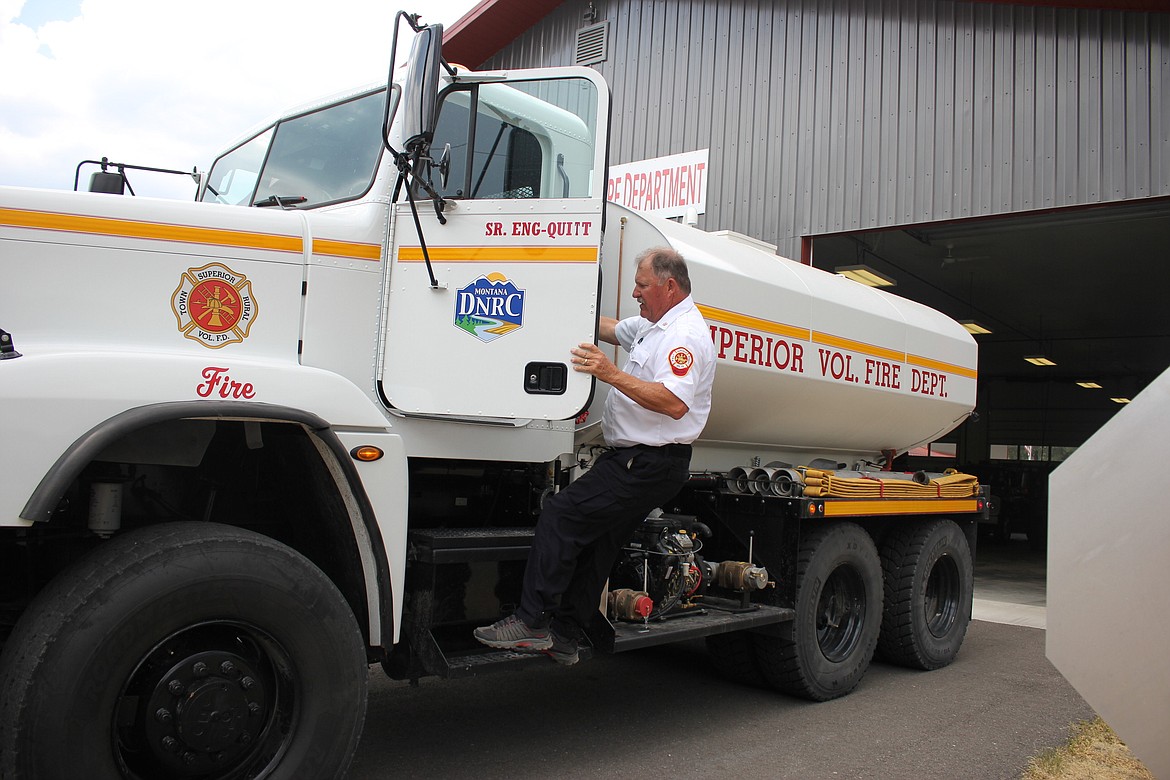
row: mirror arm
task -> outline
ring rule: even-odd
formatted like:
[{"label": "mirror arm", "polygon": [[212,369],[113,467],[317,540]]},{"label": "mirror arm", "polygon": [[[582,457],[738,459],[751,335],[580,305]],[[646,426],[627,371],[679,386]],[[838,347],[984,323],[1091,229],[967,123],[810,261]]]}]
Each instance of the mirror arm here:
[{"label": "mirror arm", "polygon": [[[406,139],[403,151],[397,151],[390,145],[390,125],[395,63],[400,22],[404,20],[417,35],[430,28],[439,41],[432,46],[441,47],[443,25],[432,26],[421,23],[419,15],[399,11],[395,18],[385,106],[382,127],[382,142],[385,149],[391,154],[399,174],[394,187],[392,202],[397,202],[405,183],[406,193],[429,278],[431,289],[441,289],[435,276],[424,235],[413,190],[415,184],[427,193],[433,202],[439,223],[445,225],[447,221],[443,213],[445,201],[433,188],[430,183],[414,173],[414,168],[424,160],[433,165],[429,152],[434,117],[423,117],[420,121],[419,133]],[[440,62],[453,76],[455,72],[441,56],[441,48],[437,51],[432,48],[426,50],[424,60],[427,70],[435,69],[430,81],[417,84],[425,99],[428,87],[433,91],[437,84],[437,67]],[[434,96],[430,95],[429,111],[434,112]],[[420,64],[412,52],[412,69]],[[413,131],[412,123],[407,121],[407,132]],[[413,78],[408,78],[408,87],[414,82]],[[403,94],[404,101],[413,97]]]},{"label": "mirror arm", "polygon": [[443,225],[447,224],[447,220],[443,213],[446,202],[433,188],[430,183],[417,176],[412,176],[413,180],[419,187],[425,191],[434,204],[438,220]]},{"label": "mirror arm", "polygon": [[[425,238],[412,188],[407,178],[418,179],[411,174],[411,157],[406,154],[395,154],[395,160],[399,173],[398,181],[395,186],[395,200],[403,184],[406,183],[406,192],[424,261],[427,269],[431,289],[439,289],[440,285],[435,277]],[[442,202],[436,194],[435,208],[440,223],[445,224],[446,220],[442,213]],[[431,188],[424,183],[419,181],[422,186],[432,193]]]}]

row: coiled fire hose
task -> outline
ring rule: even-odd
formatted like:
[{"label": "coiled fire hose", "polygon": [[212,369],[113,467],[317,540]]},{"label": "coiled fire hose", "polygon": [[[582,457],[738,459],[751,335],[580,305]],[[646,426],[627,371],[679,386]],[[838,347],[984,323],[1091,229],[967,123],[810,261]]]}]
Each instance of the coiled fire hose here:
[{"label": "coiled fire hose", "polygon": [[839,477],[832,471],[809,469],[805,472],[803,496],[809,497],[880,498],[965,498],[979,495],[980,489],[977,476],[951,471],[929,478],[924,484],[912,479],[887,479],[873,476],[851,477]]}]

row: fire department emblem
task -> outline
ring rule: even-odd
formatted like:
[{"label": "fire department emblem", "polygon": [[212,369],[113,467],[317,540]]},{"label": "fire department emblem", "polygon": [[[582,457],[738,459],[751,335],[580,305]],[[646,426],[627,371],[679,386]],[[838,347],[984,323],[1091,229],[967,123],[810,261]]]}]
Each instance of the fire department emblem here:
[{"label": "fire department emblem", "polygon": [[501,273],[492,273],[485,276],[481,276],[457,292],[455,298],[454,324],[484,342],[492,341],[522,327],[525,293]]},{"label": "fire department emblem", "polygon": [[218,349],[233,343],[242,342],[247,336],[258,314],[258,306],[252,294],[251,283],[246,277],[219,263],[213,263],[197,268],[190,268],[182,275],[178,286],[172,295],[171,306],[178,323],[178,329],[184,336],[212,349]]},{"label": "fire department emblem", "polygon": [[669,360],[670,366],[674,374],[681,377],[686,375],[690,369],[694,361],[692,353],[684,347],[677,347],[669,353]]}]

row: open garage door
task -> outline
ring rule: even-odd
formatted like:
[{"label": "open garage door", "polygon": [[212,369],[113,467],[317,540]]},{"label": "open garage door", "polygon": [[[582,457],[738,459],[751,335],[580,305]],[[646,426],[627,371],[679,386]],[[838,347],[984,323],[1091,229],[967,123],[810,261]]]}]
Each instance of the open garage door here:
[{"label": "open garage door", "polygon": [[967,442],[959,441],[958,459],[973,462],[988,457],[990,446],[1078,447],[1120,409],[1120,399],[1131,398],[1170,365],[1170,312],[1165,293],[1170,287],[1170,198],[1157,198],[1084,208],[1075,208],[813,237],[812,264],[828,270],[864,265],[896,283],[889,291],[925,304],[990,332],[975,335],[979,344],[980,420],[964,425]]}]

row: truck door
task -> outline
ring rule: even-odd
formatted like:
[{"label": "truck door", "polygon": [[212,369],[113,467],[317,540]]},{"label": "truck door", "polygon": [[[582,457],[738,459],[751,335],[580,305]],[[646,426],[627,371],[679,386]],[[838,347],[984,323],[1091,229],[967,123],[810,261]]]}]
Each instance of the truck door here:
[{"label": "truck door", "polygon": [[441,224],[426,193],[415,190],[422,233],[431,265],[429,270],[408,203],[394,206],[384,323],[384,350],[380,374],[383,396],[393,408],[408,413],[480,418],[557,420],[573,417],[588,404],[593,379],[572,371],[570,348],[595,339],[605,190],[605,136],[608,126],[608,92],[599,75],[583,67],[508,74],[469,74],[441,92],[429,175],[434,188],[446,199],[445,224]]}]

